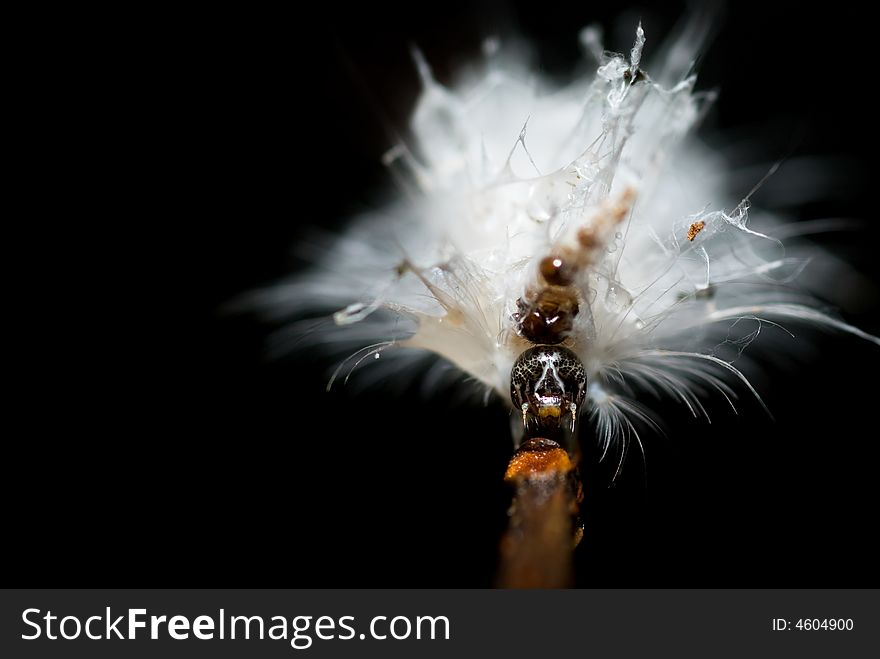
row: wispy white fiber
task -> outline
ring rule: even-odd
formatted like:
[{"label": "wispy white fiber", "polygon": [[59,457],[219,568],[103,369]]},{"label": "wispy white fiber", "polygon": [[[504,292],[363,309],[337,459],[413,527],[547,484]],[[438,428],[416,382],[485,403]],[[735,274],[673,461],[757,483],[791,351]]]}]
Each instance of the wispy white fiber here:
[{"label": "wispy white fiber", "polygon": [[[678,400],[696,416],[706,416],[704,397],[718,394],[735,408],[738,394],[759,396],[739,367],[715,354],[720,343],[733,344],[740,354],[767,327],[795,330],[805,324],[846,331],[875,343],[879,340],[827,314],[809,296],[809,253],[797,252],[779,238],[793,232],[765,213],[759,230],[750,224],[750,198],[728,198],[724,164],[692,136],[714,95],[696,90],[691,66],[703,34],[694,24],[678,40],[659,49],[668,60],[652,62],[641,25],[628,56],[603,51],[599,29],[585,29],[580,37],[588,56],[597,60],[594,74],[557,87],[516,65],[496,40],[486,45],[484,73],[453,89],[439,84],[419,52],[414,55],[423,90],[411,120],[414,143],[392,147],[384,160],[418,190],[414,196],[402,195],[382,210],[356,217],[347,232],[331,242],[311,272],[258,293],[258,303],[279,318],[303,318],[283,343],[295,334],[298,347],[321,347],[344,357],[330,383],[343,383],[356,368],[372,382],[409,375],[425,377],[432,387],[462,375],[509,404],[509,374],[513,361],[528,345],[514,330],[516,302],[535,281],[539,259],[563,249],[578,250],[577,231],[587,227],[598,240],[575,284],[581,304],[573,332],[564,344],[576,352],[588,370],[587,414],[605,451],[620,440],[639,440],[638,429],[654,424],[648,407],[654,395]],[[424,354],[441,356],[443,368],[425,373]],[[797,339],[792,339],[777,349],[793,350]]]}]

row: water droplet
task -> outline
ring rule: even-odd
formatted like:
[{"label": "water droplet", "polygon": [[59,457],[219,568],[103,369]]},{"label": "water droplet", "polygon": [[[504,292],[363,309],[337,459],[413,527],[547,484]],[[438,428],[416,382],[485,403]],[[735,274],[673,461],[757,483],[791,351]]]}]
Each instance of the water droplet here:
[{"label": "water droplet", "polygon": [[624,311],[632,305],[632,296],[624,287],[617,283],[609,283],[605,298],[606,307],[611,311],[615,313],[619,313]]},{"label": "water droplet", "polygon": [[378,352],[374,354],[374,359],[377,360],[380,358],[380,354]]}]

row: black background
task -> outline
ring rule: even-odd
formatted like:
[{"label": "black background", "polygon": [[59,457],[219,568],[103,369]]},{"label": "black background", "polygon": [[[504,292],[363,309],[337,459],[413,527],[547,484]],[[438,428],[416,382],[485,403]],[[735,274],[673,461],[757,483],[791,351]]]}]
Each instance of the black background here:
[{"label": "black background", "polygon": [[[576,32],[586,22],[603,22],[612,49],[629,49],[632,24],[641,16],[650,40],[671,27],[685,6],[667,2],[632,12],[612,3],[335,4],[278,11],[205,9],[202,13],[155,9],[125,16],[77,16],[84,28],[66,32],[65,17],[38,17],[30,24],[42,45],[53,41],[39,29],[45,24],[66,35],[66,47],[39,61],[65,135],[77,140],[78,159],[59,146],[66,196],[57,231],[35,218],[37,266],[51,266],[51,290],[34,281],[38,306],[48,310],[30,368],[17,390],[27,417],[8,444],[5,544],[13,550],[7,577],[23,586],[491,586],[508,495],[500,479],[511,451],[505,407],[460,407],[448,395],[324,392],[325,370],[309,359],[266,360],[267,325],[220,311],[225,301],[301,267],[291,249],[311,227],[340,228],[346,216],[379,203],[391,182],[378,159],[391,142],[382,122],[403,130],[419,87],[407,49],[418,43],[442,82],[478,52],[482,36],[515,31],[537,43],[541,68],[563,75],[578,55]],[[747,401],[738,417],[718,407],[709,426],[673,404],[663,408],[668,435],[647,439],[645,459],[633,451],[614,486],[594,449],[586,448],[586,535],[577,555],[579,584],[610,587],[877,586],[875,372],[880,363],[880,348],[835,335],[821,341],[812,362],[776,370],[760,387],[775,422]],[[705,128],[756,142],[755,158],[770,161],[787,153],[843,155],[850,165],[841,198],[788,211],[805,220],[837,215],[868,220],[863,232],[823,239],[864,274],[878,282],[871,159],[875,129],[868,94],[876,83],[865,17],[840,2],[816,12],[764,3],[736,3],[721,14],[718,33],[701,65],[700,87],[722,90]],[[869,305],[844,311],[845,318],[868,331],[880,332],[877,314]]]}]

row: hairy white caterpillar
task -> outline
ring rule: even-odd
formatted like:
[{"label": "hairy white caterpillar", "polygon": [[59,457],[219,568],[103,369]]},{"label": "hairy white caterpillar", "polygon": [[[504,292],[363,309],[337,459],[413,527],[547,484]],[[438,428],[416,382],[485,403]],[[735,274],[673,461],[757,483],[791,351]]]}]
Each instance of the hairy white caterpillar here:
[{"label": "hairy white caterpillar", "polygon": [[[518,357],[534,344],[558,344],[574,353],[585,369],[584,403],[570,404],[571,419],[587,415],[604,450],[639,438],[639,429],[656,418],[644,393],[676,399],[697,416],[706,415],[704,398],[715,395],[733,405],[743,392],[759,396],[742,369],[743,351],[767,326],[812,325],[850,332],[880,345],[879,340],[832,316],[812,297],[807,261],[820,256],[781,241],[796,233],[771,215],[750,209],[751,192],[736,200],[727,197],[724,164],[692,135],[715,95],[698,91],[691,69],[700,40],[692,35],[664,48],[662,58],[642,61],[647,38],[639,25],[629,54],[603,52],[599,30],[588,28],[580,34],[586,51],[595,61],[594,73],[559,88],[522,69],[496,42],[487,42],[485,71],[452,89],[438,83],[421,55],[414,54],[423,89],[412,119],[413,144],[397,144],[385,157],[405,192],[380,211],[357,217],[345,234],[331,242],[312,271],[258,293],[258,303],[279,318],[298,318],[292,327],[298,348],[318,346],[345,357],[330,379],[329,387],[358,371],[364,384],[407,375],[426,378],[438,387],[449,374],[466,373],[486,395],[510,401],[511,371]],[[425,353],[443,358],[426,373],[423,367]]]}]

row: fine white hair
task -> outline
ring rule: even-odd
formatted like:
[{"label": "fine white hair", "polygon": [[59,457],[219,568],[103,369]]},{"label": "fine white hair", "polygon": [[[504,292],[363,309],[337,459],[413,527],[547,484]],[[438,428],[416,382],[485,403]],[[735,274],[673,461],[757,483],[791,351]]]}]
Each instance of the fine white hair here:
[{"label": "fine white hair", "polygon": [[[413,143],[395,145],[384,158],[405,191],[380,210],[355,217],[346,232],[328,243],[310,271],[256,293],[255,302],[278,319],[294,319],[282,343],[345,357],[330,379],[331,386],[360,368],[365,383],[413,375],[434,388],[462,372],[481,386],[474,389],[508,402],[510,366],[527,345],[515,330],[516,302],[535,279],[538,262],[556,249],[578,249],[576,232],[586,227],[599,238],[589,266],[574,281],[581,308],[566,345],[577,353],[588,372],[586,412],[604,449],[638,437],[638,428],[655,423],[647,403],[659,396],[677,399],[696,416],[706,415],[704,398],[715,395],[733,406],[743,392],[759,396],[745,374],[743,350],[769,327],[780,341],[797,326],[809,325],[850,332],[880,345],[879,340],[839,320],[815,301],[808,262],[824,255],[787,240],[796,232],[771,214],[750,208],[750,196],[729,198],[725,163],[693,135],[715,95],[697,90],[692,68],[700,42],[698,26],[662,50],[660,61],[649,58],[644,30],[638,25],[631,51],[625,55],[603,51],[600,31],[587,27],[580,36],[587,56],[596,59],[592,74],[559,87],[522,68],[495,40],[488,45],[484,69],[452,89],[439,84],[421,54],[413,54],[423,88],[412,118]],[[774,343],[775,350],[793,350],[796,342]],[[426,370],[426,353],[443,359]]]}]

